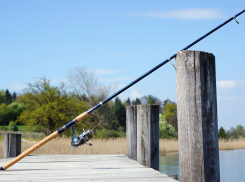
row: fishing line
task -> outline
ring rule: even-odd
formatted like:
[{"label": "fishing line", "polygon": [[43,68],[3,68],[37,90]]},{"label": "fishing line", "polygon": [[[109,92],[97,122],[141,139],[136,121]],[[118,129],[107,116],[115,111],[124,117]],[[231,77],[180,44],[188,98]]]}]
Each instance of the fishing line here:
[{"label": "fishing line", "polygon": [[[141,87],[139,87],[139,90],[141,90],[147,87],[145,86],[147,85],[148,88],[149,86],[149,85],[153,83],[156,77],[157,77],[162,74],[164,73],[162,71],[161,73],[159,68],[158,72],[159,71],[157,74],[149,80]],[[117,108],[112,111],[103,119],[98,122],[91,130],[94,131],[94,130],[98,125],[102,123],[110,116],[122,106],[118,106]],[[171,65],[175,68],[173,69],[176,69],[173,63],[170,61]],[[100,119],[99,116],[98,118]]]}]

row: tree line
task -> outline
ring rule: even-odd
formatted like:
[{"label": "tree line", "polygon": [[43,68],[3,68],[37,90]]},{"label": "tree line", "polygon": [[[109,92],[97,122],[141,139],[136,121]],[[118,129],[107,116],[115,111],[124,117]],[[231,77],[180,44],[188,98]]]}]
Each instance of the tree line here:
[{"label": "tree line", "polygon": [[14,93],[10,93],[8,89],[4,90],[6,91],[2,90],[0,92],[0,125],[8,125],[10,121],[16,121],[18,116],[22,113],[23,109],[23,107],[20,103],[16,102],[17,96],[15,92]]},{"label": "tree line", "polygon": [[[11,94],[8,90],[4,91],[1,91],[0,100],[0,125],[8,125],[12,120],[16,123],[31,127],[35,126],[35,131],[43,132],[47,135],[53,132],[80,114],[94,106],[108,97],[114,87],[110,85],[106,86],[100,83],[93,72],[83,67],[75,69],[69,73],[68,77],[70,85],[66,87],[63,83],[59,86],[52,86],[47,78],[43,77],[39,78],[33,83],[29,83],[23,93],[17,96],[15,92]],[[152,95],[148,95],[131,101],[129,98],[124,101],[117,97],[95,111],[88,116],[83,122],[79,122],[75,127],[75,130],[82,131],[82,126],[85,128],[91,128],[100,123],[97,129],[103,129],[121,131],[126,131],[126,106],[145,104],[159,104],[160,108],[160,136],[166,138],[177,137],[177,104],[168,99],[162,102],[160,99]]]},{"label": "tree line", "polygon": [[[47,135],[53,132],[70,121],[78,115],[91,108],[108,97],[114,87],[110,85],[106,86],[98,82],[93,71],[89,71],[84,67],[74,69],[68,76],[70,84],[68,87],[61,83],[59,86],[52,86],[47,78],[44,77],[40,78],[33,83],[29,83],[23,93],[18,95],[14,92],[10,93],[8,89],[0,91],[0,125],[7,125],[11,124],[11,128],[14,128],[13,123],[20,125],[24,125],[30,128],[34,126],[36,132],[43,132]],[[92,128],[99,123],[100,123],[96,129],[102,129],[120,131],[126,131],[126,106],[146,104],[158,104],[160,108],[159,119],[160,137],[165,138],[177,138],[178,136],[177,104],[169,99],[162,101],[157,97],[152,95],[148,95],[131,101],[129,97],[124,101],[117,97],[95,111],[90,115],[83,122],[79,122],[75,127],[75,129],[82,132],[82,126],[85,128]],[[245,130],[243,126],[239,125],[236,127],[226,131],[221,127],[218,133],[219,138],[229,139],[244,138],[245,136]],[[71,131],[66,132],[65,134],[70,135]]]},{"label": "tree line", "polygon": [[245,130],[244,126],[240,125],[237,125],[236,128],[231,127],[231,129],[226,131],[225,131],[223,127],[220,127],[219,131],[218,132],[218,137],[222,139],[234,139],[245,138]]}]

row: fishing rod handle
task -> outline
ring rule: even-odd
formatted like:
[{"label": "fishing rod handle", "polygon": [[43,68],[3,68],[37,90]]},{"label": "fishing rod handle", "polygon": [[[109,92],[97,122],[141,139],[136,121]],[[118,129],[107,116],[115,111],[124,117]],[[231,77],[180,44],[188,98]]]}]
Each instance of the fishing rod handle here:
[{"label": "fishing rod handle", "polygon": [[86,118],[88,115],[88,114],[89,113],[85,112],[76,117],[77,122],[79,122]]},{"label": "fishing rod handle", "polygon": [[88,116],[88,113],[86,111],[78,116],[73,120],[66,125],[63,126],[63,127],[56,131],[51,134],[36,144],[19,155],[1,167],[0,168],[1,170],[5,170],[12,166],[12,165],[16,163],[31,153],[39,148],[43,145],[51,140],[67,129],[69,128],[78,122],[83,120],[84,119]]},{"label": "fishing rod handle", "polygon": [[52,139],[59,135],[58,131],[56,131],[54,132],[36,144],[19,155],[4,165],[2,166],[2,170],[6,170],[7,169],[11,166],[19,161],[34,151],[39,148],[43,145],[48,142]]}]

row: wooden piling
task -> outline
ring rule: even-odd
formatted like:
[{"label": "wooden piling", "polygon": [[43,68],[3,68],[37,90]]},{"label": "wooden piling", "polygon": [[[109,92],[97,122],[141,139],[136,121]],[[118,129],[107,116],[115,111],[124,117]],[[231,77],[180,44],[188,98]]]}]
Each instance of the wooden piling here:
[{"label": "wooden piling", "polygon": [[156,170],[159,170],[159,105],[138,105],[137,108],[137,162],[145,166],[152,168]]},{"label": "wooden piling", "polygon": [[175,63],[176,71],[177,99],[178,132],[179,148],[180,181],[183,182],[211,181],[218,182],[220,181],[219,156],[218,136],[217,115],[216,75],[215,70],[215,58],[213,54],[197,51],[188,51],[178,51]]},{"label": "wooden piling", "polygon": [[137,106],[127,106],[126,109],[126,127],[127,145],[127,155],[129,158],[134,160],[137,161]]},{"label": "wooden piling", "polygon": [[4,159],[11,157],[14,157],[18,156],[21,152],[21,134],[11,133],[4,133]]}]

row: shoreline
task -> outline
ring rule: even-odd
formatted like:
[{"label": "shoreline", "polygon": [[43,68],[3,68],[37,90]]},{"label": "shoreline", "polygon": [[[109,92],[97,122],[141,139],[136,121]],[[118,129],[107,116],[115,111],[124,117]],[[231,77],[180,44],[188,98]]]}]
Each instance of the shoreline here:
[{"label": "shoreline", "polygon": [[[245,148],[240,148],[238,149],[221,149],[218,151],[225,151],[238,150],[245,150]],[[179,153],[179,151],[177,152],[169,152],[162,154],[159,155],[162,156],[169,154],[173,154],[177,153],[175,154]]]},{"label": "shoreline", "polygon": [[[52,140],[45,145],[40,148],[32,153],[33,154],[90,154],[123,154],[127,155],[127,138],[104,139],[92,139],[91,142],[93,145],[92,147],[85,145],[81,146],[77,148],[72,148],[70,142],[70,138],[63,138],[59,137]],[[174,139],[159,139],[159,154],[162,155],[169,153],[179,152],[178,144],[178,140]],[[219,151],[225,151],[232,150],[245,149],[245,138],[240,139],[232,140],[219,140]],[[39,141],[28,140],[24,139],[26,140],[22,140],[21,149],[22,147],[22,152],[26,150]],[[3,158],[3,147],[4,143],[3,140],[0,140],[0,158]]]}]

